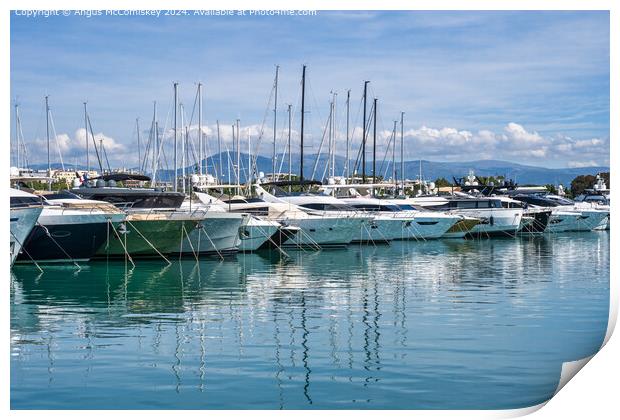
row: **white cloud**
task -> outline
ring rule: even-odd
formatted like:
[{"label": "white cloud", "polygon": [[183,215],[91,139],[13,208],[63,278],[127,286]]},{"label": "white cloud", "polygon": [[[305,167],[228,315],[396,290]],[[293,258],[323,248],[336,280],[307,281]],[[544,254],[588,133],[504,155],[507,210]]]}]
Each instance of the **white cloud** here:
[{"label": "white cloud", "polygon": [[522,125],[512,122],[510,122],[504,129],[507,135],[507,139],[510,141],[530,143],[539,143],[544,141],[543,137],[536,132],[528,132]]},{"label": "white cloud", "polygon": [[573,168],[587,167],[594,166],[601,166],[597,161],[591,160],[589,161],[569,161],[568,163],[568,167]]}]

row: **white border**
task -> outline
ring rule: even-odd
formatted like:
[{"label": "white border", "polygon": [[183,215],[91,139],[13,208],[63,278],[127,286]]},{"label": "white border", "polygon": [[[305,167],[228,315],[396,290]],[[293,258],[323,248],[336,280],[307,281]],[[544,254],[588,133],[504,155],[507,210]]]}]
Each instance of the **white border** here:
[{"label": "white border", "polygon": [[[468,0],[420,0],[415,2],[384,0],[380,2],[367,0],[353,2],[344,0],[296,1],[293,7],[290,1],[266,0],[259,3],[247,0],[179,1],[121,1],[85,1],[63,0],[50,2],[27,0],[9,0],[2,3],[2,13],[0,20],[2,64],[0,64],[4,99],[1,103],[0,121],[4,131],[3,140],[4,153],[0,153],[4,173],[8,175],[9,159],[10,119],[10,63],[8,59],[10,42],[10,9],[139,9],[295,9],[318,10],[560,10],[611,10],[611,41],[610,45],[611,61],[610,148],[610,167],[614,168],[618,147],[615,143],[618,121],[618,77],[620,70],[618,63],[620,26],[619,11],[620,2],[611,0]],[[305,411],[285,412],[263,411],[227,411],[208,412],[184,411],[178,414],[189,418],[198,418],[206,415],[229,418],[249,415],[260,418],[292,415],[299,418],[306,418],[327,415],[358,419],[373,418],[386,415],[398,417],[467,418],[473,419],[513,417],[535,412],[535,418],[582,418],[589,415],[598,418],[615,417],[618,412],[616,379],[619,372],[617,359],[620,352],[619,339],[611,336],[617,319],[619,294],[616,276],[616,263],[612,257],[610,289],[611,303],[609,324],[605,340],[606,346],[584,367],[583,361],[566,364],[563,370],[563,381],[583,367],[578,380],[570,381],[557,396],[551,399],[543,410],[536,411],[546,404],[518,410],[488,411],[378,411]],[[81,418],[85,413],[77,411],[12,411],[9,415],[20,418],[38,418],[45,416],[52,419]],[[0,366],[5,375],[1,390],[2,405],[5,411],[9,411],[9,338],[7,334],[0,361]],[[111,413],[99,411],[90,411],[85,415],[103,418],[111,415],[130,418],[138,415],[159,418],[173,414],[163,411],[123,411]],[[4,331],[8,334],[10,326],[8,280],[6,275],[5,292],[1,294],[3,311],[2,316]],[[8,219],[8,195],[2,195],[0,206]],[[611,255],[619,255],[616,236],[612,234]],[[620,176],[612,169],[611,184],[618,188]],[[1,223],[0,229],[5,238],[9,236],[7,223]],[[8,256],[1,270],[8,275]],[[5,255],[9,255],[7,242],[1,244]],[[612,218],[619,221],[618,212],[614,206]]]}]

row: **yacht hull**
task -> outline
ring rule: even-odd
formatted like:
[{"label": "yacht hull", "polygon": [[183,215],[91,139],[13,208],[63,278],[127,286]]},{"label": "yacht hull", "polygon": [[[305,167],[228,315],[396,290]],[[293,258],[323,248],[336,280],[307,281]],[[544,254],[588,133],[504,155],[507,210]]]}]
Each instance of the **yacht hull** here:
[{"label": "yacht hull", "polygon": [[360,243],[373,243],[388,242],[397,239],[403,239],[405,236],[405,225],[411,221],[397,218],[378,216],[364,224],[361,225],[359,230],[353,235],[353,242]]},{"label": "yacht hull", "polygon": [[480,219],[480,223],[473,227],[467,235],[469,237],[481,238],[499,236],[515,236],[520,226],[523,213],[522,209],[509,208],[511,209],[496,209],[480,211],[475,211],[459,212],[460,214]]},{"label": "yacht hull", "polygon": [[434,215],[416,214],[410,224],[406,226],[405,233],[405,239],[436,239],[441,237],[453,226],[461,220],[461,217],[456,216],[454,217],[439,217]]},{"label": "yacht hull", "polygon": [[239,239],[240,237],[239,251],[244,252],[251,252],[257,250],[262,247],[276,236],[279,230],[279,225],[276,223],[252,219],[251,219],[239,228]]},{"label": "yacht hull", "polygon": [[204,219],[200,220],[195,229],[190,232],[188,236],[184,238],[180,252],[187,253],[205,254],[226,253],[233,253],[239,251],[240,241],[240,231],[248,218],[239,214],[229,213],[213,213],[207,212]]},{"label": "yacht hull", "polygon": [[549,232],[589,231],[595,229],[603,223],[609,218],[609,213],[607,212],[595,210],[579,210],[574,212],[569,211],[553,213],[552,214],[547,230]]},{"label": "yacht hull", "polygon": [[129,216],[127,222],[121,224],[114,232],[110,232],[109,241],[104,242],[97,251],[96,256],[101,257],[120,258],[125,257],[126,253],[131,257],[157,257],[161,254],[166,255],[179,251],[182,240],[186,234],[192,232],[196,226],[196,222],[192,220],[173,220],[169,219],[151,220],[137,220]]},{"label": "yacht hull", "polygon": [[349,244],[365,219],[352,218],[324,217],[308,217],[310,218],[278,220],[285,226],[294,226],[301,229],[292,237],[284,243],[282,247],[315,248],[344,247]]},{"label": "yacht hull", "polygon": [[[39,223],[33,228],[24,245],[24,252],[18,257],[19,261],[29,262],[26,253],[35,261],[52,263],[74,261],[86,261],[92,258],[107,239],[110,225],[104,216],[97,217],[95,221],[83,221],[79,222],[67,220],[71,223],[48,223],[44,217],[40,216]],[[112,223],[117,223],[121,220],[116,216],[109,219]]]},{"label": "yacht hull", "polygon": [[39,207],[18,207],[10,209],[10,230],[11,236],[10,240],[11,262],[11,267],[19,255],[21,254],[22,248],[35,225],[43,208]]},{"label": "yacht hull", "polygon": [[451,239],[460,238],[464,238],[473,228],[475,226],[481,222],[477,219],[473,218],[465,218],[457,222],[444,233],[443,238],[453,238]]}]

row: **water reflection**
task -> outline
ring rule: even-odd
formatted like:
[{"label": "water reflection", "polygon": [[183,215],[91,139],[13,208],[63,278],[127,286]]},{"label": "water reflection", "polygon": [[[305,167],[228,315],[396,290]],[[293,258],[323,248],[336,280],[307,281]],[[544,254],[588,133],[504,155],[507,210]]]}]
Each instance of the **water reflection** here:
[{"label": "water reflection", "polygon": [[109,403],[119,408],[503,408],[535,404],[551,396],[557,382],[561,362],[589,355],[602,342],[607,322],[609,266],[609,234],[598,232],[501,240],[397,242],[390,246],[354,247],[344,250],[293,253],[286,260],[275,254],[240,255],[232,260],[185,260],[166,267],[158,261],[143,261],[130,271],[122,264],[93,263],[76,274],[72,269],[48,267],[40,274],[25,266],[13,271],[11,282],[11,395],[13,408],[107,408]]}]

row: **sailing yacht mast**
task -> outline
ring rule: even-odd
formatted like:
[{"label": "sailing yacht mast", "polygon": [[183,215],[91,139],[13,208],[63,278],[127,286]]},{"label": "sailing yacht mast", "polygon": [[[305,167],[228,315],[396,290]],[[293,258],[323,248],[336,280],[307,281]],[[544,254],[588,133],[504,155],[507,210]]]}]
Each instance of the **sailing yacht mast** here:
[{"label": "sailing yacht mast", "polygon": [[[219,120],[216,120],[217,134],[218,151],[219,159],[219,174],[218,174],[220,179],[223,178],[222,154],[221,146],[220,129]],[[227,181],[230,182],[230,181],[231,180]]]},{"label": "sailing yacht mast", "polygon": [[86,158],[87,174],[90,170],[89,151],[88,125],[87,116],[87,102],[83,102],[84,108],[84,114],[85,132],[86,152]]},{"label": "sailing yacht mast", "polygon": [[401,148],[400,152],[401,164],[401,190],[404,195],[404,184],[405,180],[404,165],[404,112],[401,112],[400,129],[401,127]]},{"label": "sailing yacht mast", "polygon": [[275,177],[276,169],[276,142],[277,120],[277,110],[278,88],[279,65],[276,65],[275,82],[274,87],[275,91],[274,108],[273,112],[274,112],[273,138],[273,146],[272,167],[272,171],[273,177]]},{"label": "sailing yacht mast", "polygon": [[[157,105],[156,101],[153,101],[153,116],[152,125],[154,133],[153,139],[152,156],[152,160],[151,164],[152,166],[151,181],[151,185],[154,186],[155,180],[156,162],[156,158],[159,152],[158,137],[158,133],[157,114],[156,116],[157,109]],[[145,157],[145,162],[147,161],[148,157]],[[145,164],[145,172],[146,170],[146,163]]]},{"label": "sailing yacht mast", "polygon": [[[185,179],[186,175],[185,171],[186,159],[186,146],[187,136],[183,132],[183,131],[187,132],[184,119],[184,107],[182,102],[179,106],[179,109],[181,116],[181,163],[182,168],[181,174],[182,188],[182,192],[185,193]],[[182,128],[185,127],[185,130]]]},{"label": "sailing yacht mast", "polygon": [[350,122],[349,118],[350,114],[350,90],[351,89],[347,90],[346,113],[346,156],[345,163],[346,167],[345,176],[348,179],[350,175],[349,166],[349,126]]},{"label": "sailing yacht mast", "polygon": [[376,167],[376,132],[377,126],[376,128],[377,116],[377,98],[374,98],[374,102],[373,106],[374,110],[373,113],[373,156],[372,171],[373,175],[372,180],[373,178],[373,185],[376,181],[376,175],[375,171]]},{"label": "sailing yacht mast", "polygon": [[240,119],[236,119],[236,123],[237,133],[236,137],[237,143],[237,194],[240,194],[240,177],[241,173],[240,172],[241,157],[240,146],[241,148],[240,139]]},{"label": "sailing yacht mast", "polygon": [[328,171],[327,172],[327,177],[331,176],[332,170],[332,150],[333,136],[332,138],[333,130],[333,112],[334,108],[333,97],[333,91],[332,93],[332,99],[330,102],[330,111],[328,121],[328,146],[327,167]]},{"label": "sailing yacht mast", "polygon": [[177,118],[178,96],[178,82],[174,82],[173,87],[174,85],[174,147],[174,154],[173,152],[174,158],[174,184],[173,191],[176,192],[178,191],[177,157]]},{"label": "sailing yacht mast", "polygon": [[139,118],[136,118],[136,123],[137,137],[138,165],[138,169],[140,169],[141,163],[140,141],[140,135]]},{"label": "sailing yacht mast", "polygon": [[49,177],[48,182],[48,190],[51,191],[51,173],[50,152],[50,148],[49,125],[49,103],[48,98],[50,97],[46,95],[45,97],[46,119],[46,127],[47,149],[47,162],[48,166],[47,171],[47,176]]},{"label": "sailing yacht mast", "polygon": [[202,175],[203,173],[203,144],[202,137],[203,139],[202,124],[202,83],[198,83],[198,143],[198,150],[199,170],[199,174]]},{"label": "sailing yacht mast", "polygon": [[363,127],[362,150],[362,182],[365,183],[366,181],[366,148],[365,150],[366,142],[366,124],[367,110],[366,112],[367,106],[367,86],[370,81],[364,81],[363,105]]},{"label": "sailing yacht mast", "polygon": [[16,165],[19,170],[20,166],[20,153],[19,132],[19,106],[16,101],[15,106],[15,143],[17,148],[16,151]]},{"label": "sailing yacht mast", "polygon": [[305,87],[306,69],[306,65],[303,65],[302,74],[302,86],[301,109],[301,121],[300,144],[300,177],[299,175],[300,186],[301,188],[303,181],[303,160],[304,156],[303,153],[304,127],[305,102]]},{"label": "sailing yacht mast", "polygon": [[289,193],[291,193],[292,170],[291,144],[291,110],[292,106],[290,103],[288,106],[288,167]]},{"label": "sailing yacht mast", "polygon": [[[392,137],[393,141],[392,146],[392,180],[395,184],[396,182],[396,175],[395,158],[396,138],[396,134],[397,120],[394,120],[394,123]],[[394,188],[396,189],[396,183]]]}]

